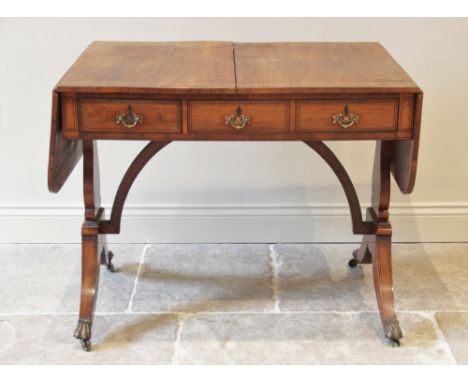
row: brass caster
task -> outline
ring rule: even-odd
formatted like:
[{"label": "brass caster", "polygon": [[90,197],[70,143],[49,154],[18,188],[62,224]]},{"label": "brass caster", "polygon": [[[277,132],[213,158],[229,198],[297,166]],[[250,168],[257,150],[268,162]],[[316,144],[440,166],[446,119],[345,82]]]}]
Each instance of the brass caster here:
[{"label": "brass caster", "polygon": [[390,340],[392,347],[400,347],[400,340],[398,339],[390,339]]},{"label": "brass caster", "polygon": [[112,252],[110,250],[108,253],[108,260],[106,264],[106,267],[109,272],[114,273],[115,271],[114,265],[113,265],[111,261],[114,256]]},{"label": "brass caster", "polygon": [[351,268],[355,268],[358,264],[357,260],[354,258],[353,258],[349,260],[348,265]]},{"label": "brass caster", "polygon": [[399,321],[395,319],[385,325],[385,333],[386,337],[390,340],[393,347],[399,347],[400,345],[400,341],[403,336],[401,329],[399,325]]},{"label": "brass caster", "polygon": [[107,254],[104,249],[101,254],[101,265],[104,265],[108,271],[112,273],[116,271],[115,270],[114,266],[111,261],[114,256],[112,252],[108,250]]},{"label": "brass caster", "polygon": [[90,351],[91,349],[91,344],[90,340],[91,336],[91,321],[87,320],[79,320],[78,323],[77,327],[74,333],[74,337],[80,340],[82,348],[86,351]]},{"label": "brass caster", "polygon": [[90,340],[80,340],[82,348],[84,351],[89,352],[91,349],[91,344]]}]

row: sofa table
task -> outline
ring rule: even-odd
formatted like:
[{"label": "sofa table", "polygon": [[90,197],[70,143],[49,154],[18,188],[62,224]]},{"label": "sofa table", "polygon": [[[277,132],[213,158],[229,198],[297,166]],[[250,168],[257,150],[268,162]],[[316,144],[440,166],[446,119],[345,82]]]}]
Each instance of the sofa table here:
[{"label": "sofa table", "polygon": [[[395,310],[391,262],[391,243],[392,228],[389,220],[390,172],[403,193],[411,193],[415,182],[423,93],[379,43],[243,43],[221,42],[93,42],[83,53],[63,77],[53,91],[48,183],[50,192],[59,191],[83,154],[84,222],[82,226],[82,277],[79,319],[74,336],[81,341],[84,350],[90,350],[91,331],[98,287],[100,263],[113,272],[112,253],[107,249],[106,234],[119,234],[123,208],[129,190],[141,170],[152,157],[172,141],[301,141],[317,152],[334,172],[342,186],[349,204],[353,234],[363,235],[362,245],[353,254],[348,266],[372,262],[375,292],[385,335],[395,345],[399,345],[402,334]],[[96,141],[101,139],[149,141],[128,168],[117,190],[110,215],[107,219],[100,202],[98,157]],[[376,140],[371,204],[364,221],[357,194],[350,178],[339,160],[325,144],[325,140]]]}]

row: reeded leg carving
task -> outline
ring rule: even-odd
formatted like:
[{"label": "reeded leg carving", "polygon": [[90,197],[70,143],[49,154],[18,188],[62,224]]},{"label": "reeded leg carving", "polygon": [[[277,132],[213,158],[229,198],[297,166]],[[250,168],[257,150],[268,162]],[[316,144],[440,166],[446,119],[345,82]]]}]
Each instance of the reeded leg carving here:
[{"label": "reeded leg carving", "polygon": [[358,264],[372,263],[373,271],[374,287],[380,314],[384,329],[385,336],[390,339],[393,345],[399,345],[401,337],[403,337],[396,314],[395,308],[392,273],[391,255],[392,235],[392,227],[388,220],[388,211],[390,199],[390,161],[391,149],[390,142],[386,141],[377,142],[374,163],[372,205],[367,211],[367,219],[373,221],[375,225],[375,234],[364,235],[360,248],[353,252],[353,258],[349,263],[350,267],[354,267]]}]

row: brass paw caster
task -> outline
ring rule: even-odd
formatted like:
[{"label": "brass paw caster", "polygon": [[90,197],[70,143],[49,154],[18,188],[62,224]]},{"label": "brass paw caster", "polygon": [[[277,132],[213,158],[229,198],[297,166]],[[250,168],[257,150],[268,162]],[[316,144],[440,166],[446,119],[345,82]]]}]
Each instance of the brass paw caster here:
[{"label": "brass paw caster", "polygon": [[82,348],[84,351],[89,352],[91,349],[91,344],[90,340],[80,340]]},{"label": "brass paw caster", "polygon": [[385,333],[386,337],[390,340],[392,346],[395,347],[399,347],[400,345],[400,339],[404,337],[403,336],[401,329],[399,325],[399,321],[395,319],[385,325]]},{"label": "brass paw caster", "polygon": [[349,260],[348,265],[351,268],[355,268],[358,264],[357,260],[354,258],[353,258]]},{"label": "brass paw caster", "polygon": [[106,267],[109,272],[114,273],[115,271],[114,265],[113,265],[111,261],[114,256],[112,252],[110,250],[108,253],[108,261],[106,263]]},{"label": "brass paw caster", "polygon": [[398,339],[390,339],[390,340],[392,347],[400,347],[400,340]]},{"label": "brass paw caster", "polygon": [[87,320],[79,320],[76,328],[74,333],[74,337],[80,340],[81,345],[83,350],[86,351],[90,351],[91,349],[91,344],[90,340],[91,336],[91,321]]}]

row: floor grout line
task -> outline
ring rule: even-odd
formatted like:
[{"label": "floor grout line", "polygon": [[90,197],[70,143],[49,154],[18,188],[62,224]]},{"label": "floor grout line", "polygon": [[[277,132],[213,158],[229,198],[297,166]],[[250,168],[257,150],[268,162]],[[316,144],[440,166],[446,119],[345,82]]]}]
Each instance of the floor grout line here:
[{"label": "floor grout line", "polygon": [[[147,243],[127,241],[117,242],[109,241],[109,245],[139,245],[143,244],[156,245],[169,245],[171,244],[190,245],[209,244],[207,245],[230,244],[268,244],[272,242],[258,241],[253,242],[245,241],[230,241],[212,242],[208,241],[194,242],[151,242]],[[307,241],[289,241],[277,242],[276,244],[294,245],[296,244],[325,245],[329,244],[338,245],[358,245],[362,242],[359,240],[355,241],[319,241],[315,242]],[[0,242],[0,246],[4,246],[37,245],[41,246],[48,245],[74,245],[81,246],[81,241],[79,242]],[[445,245],[456,244],[461,244],[463,245],[468,244],[468,241],[392,241],[392,244],[402,245],[439,244]]]},{"label": "floor grout line", "polygon": [[126,308],[125,313],[131,313],[132,311],[134,297],[136,293],[137,284],[141,274],[143,267],[146,254],[151,245],[146,243],[142,251],[140,262],[135,280],[129,301],[127,309]]},{"label": "floor grout line", "polygon": [[274,305],[271,312],[280,313],[279,300],[279,269],[281,265],[278,261],[278,255],[275,249],[275,244],[271,244],[269,247],[269,254],[268,252],[269,260],[269,266],[271,273],[271,284],[272,294]]},{"label": "floor grout line", "polygon": [[[282,314],[286,315],[303,314],[329,314],[346,315],[369,314],[378,314],[379,310],[351,310],[347,311],[329,310],[308,310],[286,311],[282,310],[278,312],[261,310],[255,311],[178,311],[129,311],[114,312],[96,312],[94,316],[129,315],[213,315],[247,314],[261,314],[265,315],[270,314]],[[463,313],[468,314],[468,310],[463,310],[457,309],[455,310],[397,310],[397,314],[417,314],[431,319],[435,313]],[[0,311],[0,317],[5,316],[69,316],[76,315],[76,312],[39,312],[1,313]]]},{"label": "floor grout line", "polygon": [[189,317],[193,315],[194,314],[188,313],[180,313],[182,314],[177,314],[177,320],[176,324],[175,337],[173,349],[173,353],[171,359],[171,364],[177,364],[177,358],[179,350],[180,343],[180,339],[184,324],[184,320]]},{"label": "floor grout line", "polygon": [[433,312],[432,311],[431,317],[432,315],[431,319],[434,329],[436,332],[444,349],[453,363],[453,364],[458,365],[458,361],[453,353],[449,343],[446,338],[436,319],[435,315],[437,311]]}]

